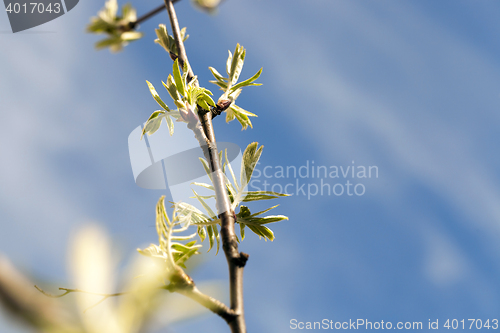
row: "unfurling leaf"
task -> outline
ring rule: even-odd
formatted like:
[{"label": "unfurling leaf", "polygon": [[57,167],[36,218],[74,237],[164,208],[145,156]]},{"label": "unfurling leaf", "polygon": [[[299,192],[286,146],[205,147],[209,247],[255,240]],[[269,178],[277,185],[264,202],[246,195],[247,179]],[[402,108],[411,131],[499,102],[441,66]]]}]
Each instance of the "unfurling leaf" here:
[{"label": "unfurling leaf", "polygon": [[228,59],[227,65],[229,65],[229,59],[231,58],[231,62],[229,67],[227,67],[227,72],[229,79],[230,86],[236,84],[241,73],[241,72],[244,62],[246,51],[240,44],[237,44],[234,53],[231,57],[229,57]]},{"label": "unfurling leaf", "polygon": [[272,241],[274,240],[274,234],[272,231],[272,230],[265,226],[261,225],[252,225],[251,224],[247,225],[250,230],[251,230],[259,236],[259,238],[263,237],[266,241],[268,239]]},{"label": "unfurling leaf", "polygon": [[159,95],[156,91],[153,85],[148,81],[146,81],[150,91],[153,97],[160,106],[166,111],[170,111],[170,110],[160,97]]},{"label": "unfurling leaf", "polygon": [[[236,223],[240,223],[240,230],[241,240],[245,239],[245,226],[260,237],[264,237],[265,239],[274,240],[274,233],[263,224],[278,222],[289,218],[282,215],[276,215],[260,216],[278,206],[274,206],[259,212],[252,214],[249,208],[239,203],[244,202],[273,199],[289,195],[268,191],[253,191],[245,192],[244,189],[251,179],[254,170],[262,153],[263,146],[259,147],[257,142],[253,142],[247,146],[243,154],[240,179],[241,185],[239,185],[237,179],[229,162],[226,149],[225,160],[222,169],[227,191],[231,202],[231,209],[234,210],[240,205],[240,210],[236,217]],[[206,227],[211,250],[216,241],[219,243],[217,226],[220,222],[213,211],[204,200],[210,198],[214,198],[216,195],[202,196],[193,191],[195,195],[204,208],[211,217],[197,212],[197,214],[204,215],[193,224],[199,224],[198,234],[202,240],[205,238],[204,229]],[[214,191],[214,186],[207,184],[194,182],[193,185],[197,185],[205,188]],[[199,158],[209,176],[210,172],[208,164],[203,158]],[[231,184],[230,177],[234,184]],[[194,206],[192,210],[197,210]]]},{"label": "unfurling leaf", "polygon": [[230,122],[236,118],[240,123],[243,129],[252,128],[252,124],[249,118],[258,116],[241,108],[235,104],[235,102],[241,92],[243,87],[252,86],[258,86],[262,84],[253,82],[260,77],[262,71],[262,67],[258,72],[248,79],[238,83],[237,82],[239,78],[243,67],[246,51],[241,45],[237,44],[234,54],[228,51],[229,55],[226,64],[226,70],[228,77],[223,77],[214,67],[208,67],[216,80],[209,81],[219,86],[224,93],[219,99],[219,101],[224,100],[232,101],[230,107],[225,110],[226,114],[226,122]]},{"label": "unfurling leaf", "polygon": [[233,92],[240,88],[247,86],[258,86],[263,85],[258,83],[253,83],[255,80],[259,78],[262,72],[262,67],[255,75],[250,78],[235,85],[231,87],[231,91],[229,92]]},{"label": "unfurling leaf", "polygon": [[[158,29],[154,29],[158,38],[155,41],[156,43],[161,45],[168,53],[178,56],[178,52],[176,43],[174,37],[168,34],[167,28],[164,24],[160,24]],[[186,30],[185,26],[180,32],[181,38],[183,42],[190,36],[185,34]]]},{"label": "unfurling leaf", "polygon": [[182,214],[183,208],[175,204],[171,220],[169,218],[165,207],[164,200],[165,196],[162,196],[159,200],[156,207],[156,227],[159,240],[159,245],[152,244],[147,248],[143,250],[137,250],[142,254],[153,257],[162,258],[165,262],[167,271],[175,272],[184,266],[185,261],[193,255],[198,253],[197,250],[202,246],[196,244],[196,241],[191,241],[185,244],[180,242],[190,240],[195,237],[196,233],[185,236],[179,236],[178,233],[187,230],[191,223],[191,214]]},{"label": "unfurling leaf", "polygon": [[180,72],[179,64],[177,58],[174,62],[173,67],[173,77],[175,84],[176,87],[181,96],[186,96],[186,92],[185,90],[186,88],[185,83]]},{"label": "unfurling leaf", "polygon": [[290,195],[288,194],[278,193],[270,191],[253,191],[249,192],[245,192],[243,196],[244,196],[243,202],[255,201],[264,200],[274,199],[280,197],[285,197]]},{"label": "unfurling leaf", "polygon": [[164,117],[165,111],[161,110],[157,110],[159,111],[152,112],[154,113],[150,116],[145,125],[142,132],[141,139],[146,133],[150,134],[150,135],[154,133],[159,129],[162,118]]},{"label": "unfurling leaf", "polygon": [[247,129],[248,127],[253,128],[252,124],[248,116],[253,117],[257,117],[257,115],[245,110],[234,104],[231,104],[228,111],[227,112],[226,122],[228,122],[234,119],[235,118],[239,121],[241,125],[243,130]]},{"label": "unfurling leaf", "polygon": [[254,170],[262,153],[263,146],[259,147],[257,142],[252,142],[254,143],[249,144],[245,150],[243,156],[242,167],[240,177],[240,181],[243,187],[247,185],[251,178]]},{"label": "unfurling leaf", "polygon": [[151,135],[155,133],[160,128],[161,122],[164,118],[166,121],[169,129],[169,133],[172,137],[174,130],[174,124],[170,116],[178,117],[178,112],[171,112],[167,105],[163,102],[157,93],[152,84],[146,81],[154,98],[160,106],[162,106],[163,110],[158,110],[152,113],[152,114],[147,121],[145,126],[142,131],[141,138],[146,134]]}]

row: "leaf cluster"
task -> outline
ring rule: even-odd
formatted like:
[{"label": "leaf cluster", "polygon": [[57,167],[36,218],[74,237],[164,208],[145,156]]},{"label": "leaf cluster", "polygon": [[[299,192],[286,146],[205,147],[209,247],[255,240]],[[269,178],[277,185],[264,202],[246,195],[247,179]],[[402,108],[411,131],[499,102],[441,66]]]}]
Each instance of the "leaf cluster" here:
[{"label": "leaf cluster", "polygon": [[175,104],[179,109],[177,110],[171,110],[161,98],[154,87],[150,82],[146,81],[153,97],[163,110],[156,110],[149,118],[143,130],[142,135],[146,134],[151,135],[159,129],[162,119],[166,120],[170,135],[173,135],[174,129],[174,123],[170,117],[174,117],[178,121],[182,121],[189,122],[198,120],[195,110],[200,107],[208,111],[210,108],[215,106],[215,103],[211,97],[212,92],[202,87],[196,86],[197,78],[196,76],[188,82],[188,72],[186,64],[181,72],[177,58],[173,65],[173,73],[168,76],[166,83],[162,81],[163,85],[173,100]]},{"label": "leaf cluster", "polygon": [[[189,228],[192,219],[190,214],[183,214],[183,209],[179,205],[175,204],[171,219],[169,219],[165,206],[164,200],[165,196],[161,196],[156,206],[156,228],[159,239],[159,245],[152,244],[144,250],[138,249],[141,254],[152,257],[164,259],[168,271],[173,271],[179,266],[185,268],[184,262],[195,254],[198,254],[198,249],[202,245],[196,244],[196,240],[190,240],[195,237],[196,233],[185,236],[177,235],[185,231]],[[182,242],[189,241],[188,243],[180,243]]]},{"label": "leaf cluster", "polygon": [[249,125],[252,129],[252,124],[249,117],[258,117],[255,114],[243,109],[235,104],[235,102],[241,92],[243,87],[250,86],[258,86],[262,84],[253,82],[260,77],[262,71],[262,67],[258,72],[248,79],[241,82],[237,83],[243,67],[246,51],[241,45],[237,44],[234,54],[228,51],[229,55],[226,62],[226,72],[228,76],[224,78],[214,67],[208,67],[216,79],[209,82],[216,84],[224,92],[219,100],[228,99],[232,102],[229,108],[226,112],[226,122],[230,122],[236,118],[242,126],[242,129],[246,129]]},{"label": "leaf cluster", "polygon": [[131,28],[137,19],[136,11],[131,4],[127,4],[122,7],[121,15],[118,15],[118,7],[117,0],[109,0],[105,2],[105,7],[100,11],[98,13],[96,17],[92,17],[90,23],[87,27],[87,32],[99,34],[107,34],[108,37],[96,43],[95,46],[97,49],[101,49],[109,47],[112,52],[119,52],[130,42],[142,38],[143,33],[135,31]]},{"label": "leaf cluster", "polygon": [[[274,234],[265,224],[276,222],[289,219],[288,217],[281,215],[260,216],[277,207],[277,205],[256,213],[252,214],[247,206],[241,205],[241,203],[246,202],[273,199],[289,195],[268,191],[246,191],[246,188],[251,179],[254,170],[262,153],[263,146],[259,147],[257,142],[253,142],[247,146],[243,154],[243,159],[238,180],[228,160],[226,150],[224,162],[221,154],[221,162],[225,179],[226,187],[231,203],[231,208],[234,212],[239,207],[241,208],[236,216],[236,222],[240,227],[241,240],[245,238],[245,227],[247,227],[256,234],[266,240],[274,240]],[[185,204],[187,210],[183,214],[195,214],[199,220],[192,223],[198,226],[198,234],[203,242],[206,228],[208,234],[218,235],[217,226],[220,222],[216,215],[205,201],[206,199],[215,198],[215,194],[206,196],[200,196],[197,192],[193,190],[195,197],[202,205],[208,214],[207,216],[192,206],[188,208]],[[192,184],[214,191],[213,186],[205,183],[198,183],[196,182]],[[205,160],[200,158],[201,161],[208,175],[210,176],[210,172],[208,164]],[[211,242],[209,251],[213,244]],[[230,178],[225,174],[229,174]]]}]

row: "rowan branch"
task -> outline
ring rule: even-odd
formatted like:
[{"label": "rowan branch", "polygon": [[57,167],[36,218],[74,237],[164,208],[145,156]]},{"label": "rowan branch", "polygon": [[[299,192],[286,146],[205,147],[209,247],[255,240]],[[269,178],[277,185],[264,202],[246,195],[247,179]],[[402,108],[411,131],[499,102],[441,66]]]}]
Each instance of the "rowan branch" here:
[{"label": "rowan branch", "polygon": [[[124,31],[129,31],[134,29],[141,23],[147,20],[157,14],[166,9],[165,5],[163,4],[145,14],[139,17],[136,21],[130,22],[126,25],[120,28]],[[172,0],[173,4],[174,3],[180,0]]]},{"label": "rowan branch", "polygon": [[[188,282],[181,278],[176,283],[172,282],[168,285],[158,287],[158,289],[163,289],[181,294],[195,301],[209,310],[221,317],[229,323],[237,316],[233,311],[220,301],[199,291],[199,290],[190,278]],[[100,296],[103,298],[93,305],[84,310],[84,313],[100,304],[109,298],[130,294],[132,292],[106,293],[100,293],[87,291],[79,289],[63,288],[58,289],[64,291],[64,293],[57,295],[50,294],[36,285],[34,287],[44,295],[51,298],[60,298],[71,293],[81,293]]]},{"label": "rowan branch", "polygon": [[[213,184],[215,191],[218,216],[221,221],[221,238],[229,270],[230,296],[230,308],[236,316],[232,318],[228,323],[233,333],[246,333],[246,327],[244,316],[243,291],[243,269],[248,259],[248,255],[243,253],[239,253],[237,239],[234,228],[235,220],[235,214],[232,210],[220,164],[214,131],[212,124],[212,112],[198,112],[198,115],[204,135],[195,131],[195,135],[200,143],[205,141],[206,145],[201,146],[209,164],[213,177]],[[179,61],[181,65],[187,64],[188,72],[188,82],[194,78],[194,74],[189,64],[182,39],[180,33],[179,23],[176,15],[172,0],[164,0],[169,16],[175,41],[177,46]],[[190,128],[196,128],[193,123]]]}]

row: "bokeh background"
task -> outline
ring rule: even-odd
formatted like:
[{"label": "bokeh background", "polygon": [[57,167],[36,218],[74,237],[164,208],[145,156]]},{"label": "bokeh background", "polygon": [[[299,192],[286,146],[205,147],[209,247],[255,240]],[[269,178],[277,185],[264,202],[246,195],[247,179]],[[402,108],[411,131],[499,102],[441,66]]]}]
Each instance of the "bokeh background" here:
[{"label": "bokeh background", "polygon": [[[234,142],[243,147],[254,140],[266,146],[259,167],[318,165],[333,166],[378,166],[378,177],[325,179],[328,183],[362,183],[366,189],[365,195],[296,195],[280,200],[276,213],[289,215],[290,220],[271,225],[277,240],[268,243],[249,233],[240,248],[251,255],[245,271],[245,306],[249,332],[289,332],[291,319],[306,322],[326,319],[340,322],[359,319],[374,321],[422,321],[426,329],[428,320],[465,319],[500,319],[500,160],[498,156],[500,88],[500,3],[496,1],[423,0],[413,1],[260,1],[227,0],[213,16],[195,10],[187,0],[176,3],[181,26],[188,26],[187,53],[202,85],[211,79],[208,65],[223,71],[227,54],[238,42],[248,50],[242,77],[250,77],[262,66],[261,87],[246,88],[237,104],[259,115],[253,120],[254,128],[242,132],[239,124],[215,118],[217,140]],[[144,80],[152,82],[167,102],[168,93],[159,87],[171,69],[171,62],[164,50],[153,42],[158,23],[168,23],[166,11],[140,26],[146,37],[127,46],[121,54],[93,50],[98,37],[83,33],[87,22],[104,6],[104,1],[82,1],[72,11],[51,22],[21,33],[11,34],[6,12],[0,13],[0,250],[21,270],[37,279],[71,287],[66,254],[72,234],[88,222],[99,223],[107,230],[124,260],[136,255],[135,249],[155,241],[154,206],[162,191],[141,189],[134,184],[127,145],[128,134],[157,109]],[[158,332],[224,332],[229,330],[221,319],[207,312],[196,320],[179,322]],[[196,281],[227,280],[225,257],[212,252],[191,272]],[[29,332],[5,313],[0,311],[0,332]],[[150,0],[135,3],[139,16],[160,4]],[[284,184],[297,180],[273,178],[268,182]],[[320,179],[298,179],[302,183],[318,183]]]}]

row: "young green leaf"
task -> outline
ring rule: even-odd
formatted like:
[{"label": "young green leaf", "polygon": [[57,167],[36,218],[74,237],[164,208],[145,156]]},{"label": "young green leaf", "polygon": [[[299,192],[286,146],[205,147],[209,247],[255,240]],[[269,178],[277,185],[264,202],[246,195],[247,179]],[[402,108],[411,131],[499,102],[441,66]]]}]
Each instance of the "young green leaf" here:
[{"label": "young green leaf", "polygon": [[201,242],[203,242],[206,237],[206,228],[203,226],[198,226],[197,232],[200,238]]},{"label": "young green leaf", "polygon": [[169,131],[170,136],[173,136],[174,130],[174,124],[172,120],[169,115],[167,115],[165,116],[165,120],[166,120]]},{"label": "young green leaf", "polygon": [[185,105],[182,101],[182,100],[181,96],[180,96],[174,81],[172,75],[169,74],[167,79],[167,83],[162,82],[165,88],[166,88],[177,107],[182,108],[186,107],[185,106]]},{"label": "young green leaf", "polygon": [[228,81],[228,79],[223,77],[215,68],[211,67],[209,67],[209,69],[213,75],[216,79],[218,81],[223,83]]},{"label": "young green leaf", "polygon": [[231,93],[240,88],[247,86],[258,86],[263,85],[258,83],[252,83],[259,78],[262,72],[262,67],[255,75],[250,78],[235,85],[231,87],[230,92]]},{"label": "young green leaf", "polygon": [[245,192],[243,195],[243,202],[274,199],[280,197],[284,197],[289,196],[289,194],[285,194],[268,191],[252,191],[250,192]]},{"label": "young green leaf", "polygon": [[147,248],[143,250],[138,250],[141,254],[164,259],[167,271],[178,271],[181,267],[185,267],[184,262],[196,253],[198,249],[202,245],[196,245],[196,241],[191,241],[185,244],[178,242],[189,240],[195,237],[196,233],[186,236],[176,236],[175,234],[185,231],[189,226],[191,222],[191,214],[184,215],[179,213],[179,206],[175,204],[172,219],[169,220],[164,203],[164,196],[162,196],[156,206],[156,228],[159,239],[159,245],[151,245]]},{"label": "young green leaf", "polygon": [[234,115],[241,125],[243,130],[247,129],[248,127],[253,128],[252,124],[247,114],[240,112],[240,108],[233,104],[230,108]]},{"label": "young green leaf", "polygon": [[241,223],[239,223],[240,229],[241,240],[243,240],[245,237],[245,233],[244,228],[245,230],[245,224]]},{"label": "young green leaf", "polygon": [[175,84],[176,87],[178,91],[182,96],[186,96],[185,86],[185,82],[183,80],[180,70],[178,60],[177,58],[174,62],[173,67],[173,76]]},{"label": "young green leaf", "polygon": [[148,81],[146,81],[150,91],[153,97],[160,106],[166,111],[170,111],[170,110],[167,105],[163,102],[159,95],[156,91],[153,85]]},{"label": "young green leaf", "polygon": [[265,226],[261,225],[250,225],[250,224],[246,226],[260,237],[259,238],[263,237],[267,242],[267,238],[268,239],[272,241],[274,240],[274,234],[270,229]]},{"label": "young green leaf", "polygon": [[229,78],[229,85],[233,85],[237,82],[241,72],[244,62],[246,52],[244,48],[238,44],[237,45],[231,60],[231,64],[228,72]]},{"label": "young green leaf", "polygon": [[[160,127],[162,119],[166,117],[166,112],[162,110],[157,110],[151,115],[147,121],[145,126],[144,127],[141,135],[141,139],[146,134],[151,135],[155,133]],[[172,126],[172,130],[173,132],[173,128]]]},{"label": "young green leaf", "polygon": [[231,77],[230,73],[231,71],[231,67],[233,55],[232,55],[231,51],[228,50],[228,58],[226,62],[226,73],[227,73],[229,77],[228,82],[230,78]]},{"label": "young green leaf", "polygon": [[256,166],[261,155],[262,154],[263,146],[257,149],[259,143],[254,142],[249,144],[245,150],[243,154],[242,166],[241,171],[240,178],[241,186],[243,187],[247,185],[251,178],[255,167]]},{"label": "young green leaf", "polygon": [[217,216],[212,210],[206,202],[199,196],[195,190],[191,190],[194,192],[195,196],[202,205],[205,210],[206,210],[209,215],[209,216],[213,218]]}]

